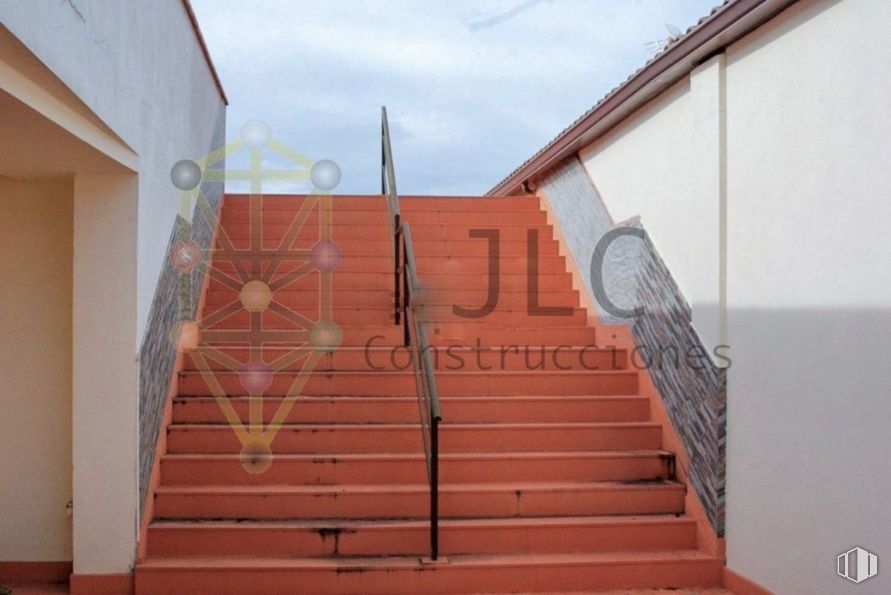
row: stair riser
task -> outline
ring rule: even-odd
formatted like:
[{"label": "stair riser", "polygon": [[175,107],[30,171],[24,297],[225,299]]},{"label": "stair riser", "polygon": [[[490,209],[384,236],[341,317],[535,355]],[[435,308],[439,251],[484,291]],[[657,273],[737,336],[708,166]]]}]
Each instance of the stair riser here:
[{"label": "stair riser", "polygon": [[[583,451],[613,449],[657,449],[661,447],[661,431],[660,427],[620,428],[525,428],[511,429],[496,425],[478,429],[457,428],[445,425],[440,428],[440,453],[457,452]],[[286,427],[279,429],[271,446],[273,453],[321,454],[356,453],[416,453],[424,450],[420,427],[412,427],[379,429],[369,424],[356,429],[343,426],[337,429],[294,429]],[[238,454],[242,447],[233,429],[227,426],[209,427],[194,426],[187,428],[174,425],[168,429],[168,452],[175,454],[209,453]]]},{"label": "stair riser", "polygon": [[[616,372],[565,373],[551,372],[538,373],[522,372],[503,372],[488,374],[453,372],[444,372],[437,375],[436,381],[440,395],[508,396],[533,396],[546,394],[575,395],[631,395],[637,392],[637,372],[620,371]],[[310,375],[299,394],[314,396],[345,395],[373,395],[410,396],[416,394],[414,373],[317,373]],[[180,375],[179,390],[181,395],[214,395],[202,375],[188,373]],[[219,373],[214,375],[226,396],[240,396],[248,394],[236,373]],[[286,395],[293,385],[296,375],[287,373],[275,373],[265,395]]]},{"label": "stair riser", "polygon": [[[488,273],[491,261],[487,255],[450,258],[451,257],[429,257],[419,258],[417,263],[419,275],[443,273],[464,274],[475,274]],[[364,256],[356,255],[346,255],[338,262],[334,270],[339,275],[351,272],[375,272],[393,274],[394,261],[391,255]],[[501,274],[525,274],[528,269],[528,259],[524,256],[498,257],[497,265]],[[539,274],[566,272],[564,257],[539,257],[537,263]],[[294,254],[286,258],[282,258],[276,268],[277,274],[289,272],[304,266],[309,257],[299,254]],[[232,262],[228,260],[213,261],[213,269],[235,277],[235,268]],[[246,269],[251,270],[249,263],[258,262],[264,271],[272,260],[272,256],[243,258]]]},{"label": "stair riser", "polygon": [[[626,350],[608,350],[589,348],[531,347],[511,349],[505,347],[503,351],[495,348],[477,350],[473,348],[430,349],[431,360],[436,370],[499,371],[537,370],[544,364],[544,369],[557,371],[561,369],[574,371],[597,370],[619,370],[627,367],[628,356]],[[314,370],[351,371],[412,370],[411,352],[403,346],[383,349],[339,349],[332,353],[323,355]],[[251,354],[247,348],[221,348],[221,353],[240,362],[248,362]],[[261,351],[262,361],[271,362],[291,352],[285,349],[267,349]],[[191,354],[186,353],[185,370],[191,371],[199,370]],[[304,364],[302,360],[288,365],[284,370],[300,370]],[[215,363],[210,363],[210,369],[223,371],[227,368]],[[215,352],[208,352],[211,359]]]},{"label": "stair riser", "polygon": [[[413,238],[416,258],[446,255],[453,257],[473,256],[489,258],[488,241],[460,239],[447,241],[441,240],[430,240],[422,238]],[[336,243],[342,254],[349,255],[383,256],[392,253],[393,240],[388,237],[375,237],[366,239],[337,239]],[[510,257],[526,256],[528,248],[525,238],[521,241],[509,241],[501,239],[499,250],[501,256]],[[547,240],[541,236],[538,246],[538,255],[544,257],[559,257],[559,246],[555,240]],[[320,237],[316,235],[308,239],[296,241],[286,249],[296,250],[309,250]],[[251,247],[248,236],[241,237],[229,237],[235,250],[246,251]],[[273,251],[279,249],[280,239],[273,237],[263,237],[261,244],[263,250]],[[215,250],[220,250],[222,246],[217,241],[214,246]]]},{"label": "stair riser", "polygon": [[[411,225],[413,240],[421,241],[450,240],[465,240],[478,242],[482,248],[488,249],[489,237],[478,238],[471,235],[472,230],[489,230],[483,224],[475,224],[454,226],[438,224],[432,225],[416,225]],[[291,221],[273,222],[263,220],[261,225],[255,228],[248,222],[229,222],[222,227],[229,238],[238,239],[251,237],[255,234],[277,241],[285,237],[290,230]],[[392,236],[387,225],[339,225],[337,221],[332,227],[330,239],[339,244],[341,240],[370,239],[388,239]],[[551,226],[500,225],[493,228],[498,231],[499,240],[503,242],[527,242],[528,230],[537,230],[539,243],[554,238]],[[320,240],[323,236],[319,223],[301,225],[293,236],[300,243]]]},{"label": "stair riser", "polygon": [[[582,400],[542,399],[531,402],[518,400],[510,401],[480,399],[471,401],[442,399],[442,410],[445,418],[454,423],[499,422],[503,423],[564,422],[622,422],[645,421],[649,418],[649,404],[647,398],[615,399],[603,398]],[[377,398],[364,399],[335,398],[314,400],[298,399],[293,405],[285,419],[285,423],[412,423],[418,422],[419,414],[417,400],[412,398],[397,400]],[[226,419],[216,401],[209,398],[185,397],[173,401],[173,423],[226,423]],[[249,404],[246,398],[235,398],[228,401],[244,423],[249,419]],[[269,397],[263,402],[263,422],[269,424],[282,402]]]},{"label": "stair riser", "polygon": [[[545,211],[503,211],[498,212],[449,210],[441,211],[415,211],[406,214],[406,219],[414,229],[429,225],[446,225],[480,229],[490,229],[513,225],[537,226],[547,224]],[[365,225],[386,227],[388,230],[391,223],[388,213],[384,209],[372,210],[350,210],[334,208],[332,218],[336,226],[349,225]],[[291,209],[268,209],[263,212],[262,217],[264,223],[290,224],[296,218],[299,208]],[[253,219],[248,208],[223,208],[222,221],[224,225],[235,223],[248,223]],[[306,224],[318,224],[321,209],[315,205],[306,219]]]},{"label": "stair riser", "polygon": [[[538,349],[541,345],[595,345],[596,330],[590,327],[536,328],[497,328],[475,323],[450,323],[446,322],[428,326],[428,336],[431,344],[445,350],[446,346],[473,347],[479,345],[497,348],[516,346]],[[343,335],[341,347],[360,347],[401,346],[404,339],[403,328],[394,324],[372,327],[342,326]],[[226,341],[207,332],[202,335],[202,341],[211,345],[224,346]],[[295,347],[302,345],[306,342],[306,337],[296,337],[293,343]]]},{"label": "stair riser", "polygon": [[[481,292],[485,295],[489,289],[490,281],[487,275],[479,275],[460,273],[441,273],[424,276],[424,287],[435,295],[439,292],[456,290]],[[384,291],[394,291],[394,276],[392,272],[357,272],[346,274],[341,274],[335,271],[332,275],[332,285],[334,296],[341,290],[358,289]],[[320,291],[320,274],[316,271],[309,271],[298,279],[288,280],[286,285],[271,287],[275,296],[280,292],[286,295],[299,291]],[[567,273],[541,273],[538,278],[538,294],[554,292],[572,291],[572,276]],[[500,291],[528,292],[528,277],[525,273],[519,274],[501,274],[498,280]],[[233,294],[241,291],[244,283],[233,280],[231,286],[213,277],[208,288],[211,292],[223,291]],[[483,306],[484,301],[480,301],[477,307]]]},{"label": "stair riser", "polygon": [[[167,485],[323,485],[367,483],[379,482],[383,478],[393,484],[422,484],[428,482],[423,458],[375,460],[371,462],[365,460],[321,458],[297,461],[278,457],[264,473],[256,475],[246,472],[236,456],[220,460],[194,459],[162,459],[162,484]],[[636,481],[660,479],[670,479],[673,466],[672,458],[658,455],[584,457],[570,454],[564,457],[524,458],[442,459],[440,463],[440,482],[445,483],[465,483],[527,481]]]},{"label": "stair riser", "polygon": [[[332,296],[333,307],[369,307],[392,308],[394,304],[393,288],[385,289],[355,290],[338,289]],[[416,301],[436,305],[460,305],[468,308],[481,306],[487,299],[487,290],[438,289],[440,290],[423,290],[415,295]],[[286,287],[275,291],[276,301],[290,307],[317,307],[320,301],[320,294],[318,286],[312,288],[292,290]],[[539,306],[579,306],[579,293],[575,290],[560,290],[547,292],[539,291]],[[206,294],[205,306],[206,312],[227,305],[239,298],[239,291],[226,287],[222,287],[217,282],[214,289]],[[501,288],[498,294],[497,308],[507,308],[515,310],[525,310],[528,303],[526,288],[511,291]]]},{"label": "stair riser", "polygon": [[136,570],[136,590],[141,595],[168,595],[188,584],[190,595],[241,595],[252,592],[268,595],[292,595],[297,584],[303,592],[388,594],[405,593],[477,593],[481,584],[490,592],[569,592],[596,585],[598,590],[715,587],[722,585],[723,564],[720,560],[705,559],[701,560],[678,560],[671,563],[617,561],[607,564],[541,566],[532,562],[528,566],[460,567],[447,564],[395,569],[364,569],[352,572],[333,568],[323,569],[282,570],[267,569],[254,571],[235,568],[204,570],[192,569],[163,571]]},{"label": "stair riser", "polygon": [[[347,556],[422,555],[429,553],[429,529],[421,524],[407,527],[393,526],[384,528],[362,527],[348,530],[272,529],[239,527],[234,529],[201,527],[163,528],[150,527],[148,533],[148,555],[161,557],[184,556],[320,557]],[[440,551],[442,555],[460,554],[561,553],[569,552],[648,551],[696,548],[696,529],[694,521],[652,523],[619,523],[606,525],[568,524],[564,526],[485,526],[477,528],[440,525]]]},{"label": "stair riser", "polygon": [[[347,491],[333,495],[325,493],[283,495],[272,493],[259,495],[162,493],[157,495],[154,506],[155,517],[167,519],[243,519],[266,520],[327,518],[355,519],[380,518],[422,518],[429,514],[429,495],[425,490],[411,493],[359,493]],[[671,488],[642,486],[638,488],[587,490],[583,489],[547,491],[541,490],[520,492],[486,491],[459,492],[440,490],[440,518],[544,517],[549,516],[599,515],[680,514],[684,512],[684,492],[682,487]]]},{"label": "stair riser", "polygon": [[[416,212],[437,211],[474,212],[533,211],[540,211],[540,203],[537,197],[487,197],[481,201],[480,197],[450,197],[400,196],[400,210],[404,216]],[[387,212],[387,201],[383,195],[339,195],[330,197],[330,203],[335,212],[342,210],[350,211],[357,210],[365,210]],[[261,197],[263,209],[272,211],[282,209],[295,211],[301,207],[307,195],[266,195]],[[223,207],[224,211],[246,209],[251,205],[249,195],[226,194]]]},{"label": "stair riser", "polygon": [[[582,309],[567,310],[568,315],[552,316],[531,315],[524,311],[496,310],[477,319],[481,324],[529,327],[584,326],[587,319],[586,311]],[[360,308],[346,309],[334,308],[331,313],[331,319],[340,326],[360,326],[385,325],[394,321],[394,312],[389,308]],[[434,306],[419,306],[415,311],[419,320],[431,323],[446,322],[462,322],[469,318],[455,313],[452,306]],[[276,312],[268,310],[262,314],[263,328],[267,330],[301,330],[303,327]],[[212,329],[250,329],[251,314],[242,309],[208,327]],[[287,315],[296,314],[314,320],[319,318],[318,308],[301,307],[292,309]],[[202,317],[203,322],[220,309],[208,308]],[[482,304],[472,306],[473,311],[480,308]]]}]

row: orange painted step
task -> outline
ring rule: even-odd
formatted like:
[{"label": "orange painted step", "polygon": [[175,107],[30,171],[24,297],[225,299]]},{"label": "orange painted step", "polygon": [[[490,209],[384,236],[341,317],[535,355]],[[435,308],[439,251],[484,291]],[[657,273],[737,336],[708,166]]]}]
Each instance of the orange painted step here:
[{"label": "orange painted step", "polygon": [[[449,345],[472,346],[477,345],[503,347],[517,346],[534,348],[550,345],[595,345],[596,331],[593,327],[576,326],[572,327],[524,327],[504,328],[472,322],[450,321],[427,325],[430,343],[442,351]],[[343,326],[341,346],[366,347],[395,346],[403,344],[404,332],[401,326],[388,324],[364,326]],[[232,342],[245,342],[241,330],[202,330],[202,341],[212,346],[222,346]],[[308,333],[299,334],[292,331],[283,331],[278,333],[266,333],[268,340],[297,347],[308,341]]]},{"label": "orange painted step", "polygon": [[[518,346],[486,347],[468,346],[455,346],[442,350],[430,347],[431,361],[437,370],[499,371],[506,370],[515,371],[540,369],[551,370],[615,370],[627,368],[628,356],[626,349],[606,349],[593,346],[531,346],[527,348]],[[314,370],[354,371],[409,370],[413,365],[409,348],[403,346],[362,348],[344,347],[323,355],[316,365]],[[250,361],[251,351],[249,347],[232,347],[198,349],[204,362],[199,369],[191,353],[186,353],[184,367],[185,371],[212,370],[224,371],[232,369],[216,362],[228,359],[245,364]],[[269,364],[292,353],[292,348],[268,346],[259,350],[262,361]],[[303,367],[304,361],[298,360],[277,369],[298,370]]]},{"label": "orange painted step", "polygon": [[[428,241],[477,241],[483,248],[488,249],[490,239],[473,237],[472,230],[492,229],[497,230],[500,242],[527,242],[529,229],[537,231],[539,243],[554,239],[553,230],[550,225],[497,224],[489,229],[476,223],[454,224],[426,223],[411,225],[413,239]],[[258,233],[264,238],[277,240],[285,237],[291,230],[293,222],[289,221],[268,220],[261,215],[260,219],[242,222],[229,222],[223,225],[223,230],[231,239],[241,239]],[[386,222],[376,223],[363,222],[359,223],[345,223],[335,222],[331,227],[331,239],[336,243],[345,240],[371,238],[392,238],[389,226]],[[298,228],[290,236],[298,241],[317,240],[321,237],[321,229],[318,223],[300,225],[297,221]]]},{"label": "orange painted step", "polygon": [[[465,256],[489,257],[488,241],[481,240],[463,239],[447,240],[428,240],[421,238],[413,239],[416,257],[433,256],[439,254],[448,254],[454,257]],[[359,239],[345,238],[336,240],[337,245],[343,255],[391,255],[393,239],[389,234]],[[262,236],[260,247],[271,254],[281,251],[285,253],[295,250],[310,250],[320,236],[296,240],[289,245],[280,246],[282,239],[275,236]],[[528,247],[525,237],[522,241],[502,240],[499,248],[501,256],[523,256],[527,254]],[[554,240],[541,239],[538,246],[538,256],[559,256],[559,244]],[[247,251],[251,246],[248,235],[228,237],[236,250]],[[214,244],[214,250],[218,251],[224,247],[217,238]]]},{"label": "orange painted step", "polygon": [[[424,555],[429,547],[429,527],[427,521],[371,520],[310,520],[240,522],[220,521],[179,522],[175,521],[155,521],[148,529],[148,555],[161,557],[178,556],[264,556],[331,557],[405,555]],[[696,547],[696,524],[692,519],[653,515],[652,516],[463,519],[444,519],[439,523],[441,555],[468,554],[555,553],[619,551],[654,551],[674,549],[691,549]]]},{"label": "orange painted step", "polygon": [[[375,289],[347,289],[339,288],[332,293],[331,300],[334,307],[372,307],[392,309],[394,305],[394,288],[384,289],[380,287]],[[482,289],[468,290],[446,288],[435,290],[423,290],[420,295],[415,296],[418,303],[434,304],[451,306],[455,305],[468,309],[480,308],[488,299],[487,291]],[[322,301],[318,286],[310,289],[299,289],[293,290],[288,287],[275,291],[275,301],[290,308],[300,311],[307,308],[317,308]],[[559,290],[538,293],[538,305],[546,307],[579,307],[578,290]],[[223,288],[217,282],[212,290],[207,292],[205,304],[205,313],[213,312],[239,299],[238,292],[227,287]],[[503,289],[499,292],[496,308],[512,310],[526,310],[529,301],[525,290],[509,291]]]},{"label": "orange painted step", "polygon": [[[636,371],[550,371],[540,372],[520,371],[480,372],[450,371],[437,374],[437,383],[441,396],[533,396],[551,393],[565,395],[628,395],[637,393],[638,375]],[[416,392],[414,372],[315,372],[309,376],[300,394],[316,396],[343,395],[372,395],[411,396]],[[179,378],[180,395],[213,395],[206,379],[199,372],[182,372]],[[212,375],[227,396],[247,395],[236,372],[225,372]],[[266,395],[285,395],[297,378],[296,373],[280,372],[274,374]]]},{"label": "orange painted step", "polygon": [[[599,422],[646,421],[649,417],[649,400],[642,396],[567,397],[563,396],[513,397],[445,397],[440,400],[445,418],[454,423],[489,422],[515,423],[532,422]],[[313,422],[318,423],[415,423],[419,417],[417,397],[303,397],[294,402],[283,423]],[[218,403],[211,397],[177,397],[173,404],[173,423],[193,424],[202,423],[225,423],[226,419]],[[283,403],[281,398],[264,397],[261,417],[265,423],[270,422]],[[249,397],[234,397],[226,399],[243,422],[248,421]]]},{"label": "orange painted step", "polygon": [[723,560],[694,550],[677,550],[662,552],[646,552],[451,556],[445,564],[425,564],[416,557],[334,558],[329,559],[283,558],[204,558],[183,560],[172,558],[149,560],[137,565],[135,576],[137,594],[166,595],[185,585],[193,595],[241,595],[250,591],[272,595],[293,595],[297,592],[354,593],[478,593],[481,585],[495,592],[544,592],[590,590],[669,588],[676,589],[719,586],[722,580]]},{"label": "orange painted step", "polygon": [[[462,424],[448,422],[440,425],[440,452],[491,452],[535,450],[564,450],[659,449],[662,442],[661,425],[649,422],[468,423]],[[419,424],[327,424],[312,422],[279,426],[271,445],[273,454],[309,453],[418,452],[423,450],[422,434]],[[174,454],[203,453],[240,453],[242,446],[234,430],[227,424],[173,424],[168,429],[168,452]]]},{"label": "orange painted step", "polygon": [[[397,486],[386,484],[360,485],[349,484],[329,486],[208,486],[162,487],[157,494],[154,506],[155,517],[159,519],[238,519],[271,520],[325,518],[355,519],[370,518],[423,518],[429,511],[429,493],[427,484],[408,484]],[[684,485],[673,481],[633,482],[554,482],[471,484],[440,485],[440,514],[442,518],[472,518],[655,514],[681,514],[684,510]]]},{"label": "orange painted step", "polygon": [[[427,483],[424,454],[420,453],[330,454],[276,455],[270,467],[262,474],[254,475],[246,473],[237,455],[164,455],[161,462],[162,485],[285,485],[373,483],[384,477],[392,485]],[[588,451],[493,453],[445,453],[440,458],[440,479],[442,483],[468,483],[526,481],[635,481],[665,479],[673,477],[674,454],[661,450],[637,451]]]},{"label": "orange painted step", "polygon": [[[331,274],[333,291],[335,295],[339,290],[355,288],[385,290],[393,291],[394,278],[392,273],[381,272],[366,272],[338,273],[336,271]],[[469,273],[448,273],[426,274],[424,288],[431,290],[450,290],[454,289],[488,291],[490,282],[486,275]],[[314,290],[318,291],[320,286],[320,274],[316,271],[308,271],[297,278],[288,276],[287,284],[283,281],[278,282],[278,287],[274,282],[270,287],[275,295],[280,291]],[[572,276],[567,273],[542,273],[538,278],[538,292],[567,291],[572,290]],[[520,273],[502,273],[499,277],[499,287],[501,291],[527,291],[528,279],[526,272]],[[209,291],[240,291],[247,281],[233,280],[214,275],[209,284]],[[253,279],[260,276],[248,273]]]},{"label": "orange painted step", "polygon": [[[586,310],[582,308],[567,309],[565,314],[550,316],[530,315],[524,310],[497,309],[480,318],[472,319],[456,313],[451,305],[420,305],[415,309],[418,318],[431,324],[454,321],[475,320],[478,324],[492,326],[536,326],[543,327],[585,325],[587,318]],[[341,326],[385,324],[394,320],[393,308],[351,308],[335,307],[331,309],[330,319]],[[321,318],[318,312],[283,309],[279,311],[271,308],[261,314],[263,329],[303,330],[307,323],[301,319],[315,320]],[[209,329],[250,329],[251,314],[242,308],[239,301],[234,312],[223,311],[218,322],[212,316],[223,309],[209,308],[202,318],[202,325]],[[295,323],[295,314],[300,323]]]},{"label": "orange painted step", "polygon": [[645,552],[451,556],[445,564],[425,564],[416,557],[332,558],[328,559],[284,558],[242,558],[158,559],[145,561],[137,566],[135,582],[137,593],[148,595],[166,595],[187,584],[189,593],[196,595],[241,595],[250,591],[272,595],[292,595],[297,592],[353,593],[478,593],[480,585],[494,592],[551,592],[560,591],[668,588],[676,589],[719,586],[722,580],[723,561],[695,550],[676,550],[660,552]]},{"label": "orange painted step", "polygon": [[[490,260],[496,260],[501,272],[526,273],[528,260],[525,255],[508,256],[490,259],[487,254],[456,257],[430,255],[416,259],[419,274],[446,273],[488,273]],[[357,254],[343,256],[333,271],[337,274],[344,274],[350,272],[373,272],[393,274],[393,258],[391,254],[364,255]],[[302,251],[294,251],[289,256],[282,253],[278,256],[279,262],[276,266],[276,277],[282,273],[289,272],[304,266],[310,256]],[[561,256],[542,256],[536,260],[540,274],[549,273],[566,273],[565,258]],[[259,255],[240,258],[247,270],[251,270],[250,263],[259,262],[264,272],[272,261],[272,256]],[[212,264],[214,269],[234,277],[236,273],[235,268],[231,261],[223,260]]]},{"label": "orange painted step", "polygon": [[[547,223],[546,212],[538,210],[486,210],[427,209],[408,211],[404,217],[413,227],[427,224],[470,225],[483,229],[495,228],[500,225],[543,225]],[[334,225],[351,224],[392,225],[386,209],[375,208],[355,209],[338,208],[335,201],[332,217]],[[261,211],[261,217],[264,222],[292,223],[299,211],[299,205],[295,205],[291,208],[266,208]],[[235,223],[246,223],[254,220],[255,215],[245,206],[231,207],[224,206],[221,218],[222,224]],[[317,225],[320,218],[320,210],[318,203],[305,217],[305,223]]]},{"label": "orange painted step", "polygon": [[[404,216],[417,211],[448,210],[496,211],[509,210],[540,211],[540,203],[537,197],[531,196],[518,197],[514,196],[501,197],[452,196],[446,197],[400,195],[400,207]],[[387,211],[386,197],[382,195],[334,195],[330,199],[334,209],[355,210],[365,209]],[[262,209],[267,210],[299,208],[308,195],[302,194],[267,194],[262,196]],[[250,207],[250,194],[227,194],[224,199],[223,209],[245,209]]]}]

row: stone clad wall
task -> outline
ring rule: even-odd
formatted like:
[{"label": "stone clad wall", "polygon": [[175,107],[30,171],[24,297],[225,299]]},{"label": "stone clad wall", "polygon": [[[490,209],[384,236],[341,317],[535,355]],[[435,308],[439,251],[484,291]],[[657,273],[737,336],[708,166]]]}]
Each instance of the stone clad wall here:
[{"label": "stone clad wall", "polygon": [[661,396],[673,425],[683,444],[689,458],[688,478],[703,504],[717,534],[722,537],[724,529],[725,466],[726,456],[726,369],[714,366],[692,325],[691,310],[665,264],[647,234],[642,243],[635,279],[635,302],[643,308],[643,314],[633,319],[630,325],[638,348],[635,365],[646,367]]},{"label": "stone clad wall", "polygon": [[[161,425],[172,372],[176,357],[176,348],[170,336],[179,318],[179,273],[174,267],[170,257],[172,248],[177,239],[177,231],[182,222],[178,216],[172,226],[166,252],[167,257],[161,270],[139,355],[139,480],[140,506],[144,502],[150,482],[156,444]],[[215,230],[213,226],[196,206],[192,220],[191,238],[205,250],[210,247]],[[218,212],[224,193],[223,182],[202,181],[201,191],[213,212]],[[195,315],[203,281],[204,269],[200,267],[191,273],[192,301],[189,309],[193,318]],[[225,109],[219,113],[214,141],[208,152],[225,144]],[[222,160],[208,167],[222,170],[226,163]],[[198,158],[203,156],[183,156]]]},{"label": "stone clad wall", "polygon": [[601,321],[612,324],[628,324],[637,345],[631,363],[637,367],[648,369],[690,460],[687,471],[690,484],[699,496],[718,535],[723,535],[724,523],[725,450],[726,440],[726,372],[712,363],[692,325],[691,308],[638,218],[616,225],[578,157],[571,157],[540,184],[540,189],[546,197],[587,289],[591,293],[591,260],[596,246],[603,236],[617,227],[634,227],[644,231],[644,239],[623,236],[615,240],[605,255],[602,278],[605,293],[617,308],[631,310],[638,306],[643,308],[641,315],[635,318],[621,317],[595,300]]}]

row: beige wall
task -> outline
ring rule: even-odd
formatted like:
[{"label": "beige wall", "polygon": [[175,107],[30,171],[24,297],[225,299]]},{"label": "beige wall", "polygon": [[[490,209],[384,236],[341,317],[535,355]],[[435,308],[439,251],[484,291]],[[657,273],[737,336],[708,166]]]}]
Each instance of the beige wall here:
[{"label": "beige wall", "polygon": [[65,506],[72,498],[71,418],[72,396],[71,371],[72,337],[72,242],[73,184],[71,178],[52,181],[22,182],[0,177],[0,350],[0,467],[2,474],[0,487],[0,560],[66,561],[72,559],[72,528]]},{"label": "beige wall", "polygon": [[120,573],[131,567],[134,559],[137,530],[137,364],[132,348],[136,335],[136,236],[138,176],[125,174],[76,174],[74,186],[73,339],[73,360],[74,554],[74,573]]}]

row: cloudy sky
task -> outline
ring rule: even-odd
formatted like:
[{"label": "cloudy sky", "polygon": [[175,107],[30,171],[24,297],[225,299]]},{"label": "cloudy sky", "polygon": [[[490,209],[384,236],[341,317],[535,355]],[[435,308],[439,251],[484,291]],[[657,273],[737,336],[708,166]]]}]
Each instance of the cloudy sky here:
[{"label": "cloudy sky", "polygon": [[[651,54],[647,44],[668,37],[667,24],[685,30],[720,0],[261,0],[191,0],[230,102],[227,133],[229,140],[239,137],[244,123],[254,117],[267,123],[276,138],[316,161],[327,157],[339,163],[344,177],[334,193],[379,193],[379,106],[388,106],[400,194],[483,194],[647,60]],[[306,192],[306,186],[278,186],[266,190]]]}]

